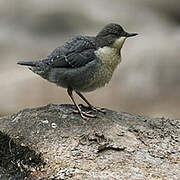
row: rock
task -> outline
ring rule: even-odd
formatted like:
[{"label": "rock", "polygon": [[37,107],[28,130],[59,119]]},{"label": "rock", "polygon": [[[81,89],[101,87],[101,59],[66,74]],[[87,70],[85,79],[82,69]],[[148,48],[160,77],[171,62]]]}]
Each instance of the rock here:
[{"label": "rock", "polygon": [[79,115],[72,113],[75,106],[69,105],[58,105],[50,104],[46,106],[32,109],[25,109],[10,116],[0,118],[0,166],[1,178],[24,179],[83,179],[152,179],[178,179],[180,176],[180,121],[171,119],[159,118],[151,118],[140,115],[135,115],[122,112],[115,112],[107,109],[106,115],[99,113],[97,118],[85,120],[81,119]]}]

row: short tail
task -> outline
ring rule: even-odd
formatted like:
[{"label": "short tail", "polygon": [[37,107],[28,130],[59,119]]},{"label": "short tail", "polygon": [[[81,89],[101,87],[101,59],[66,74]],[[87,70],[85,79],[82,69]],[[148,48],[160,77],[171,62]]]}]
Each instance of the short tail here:
[{"label": "short tail", "polygon": [[36,61],[20,61],[18,62],[17,63],[17,64],[27,66],[35,67],[37,63]]}]

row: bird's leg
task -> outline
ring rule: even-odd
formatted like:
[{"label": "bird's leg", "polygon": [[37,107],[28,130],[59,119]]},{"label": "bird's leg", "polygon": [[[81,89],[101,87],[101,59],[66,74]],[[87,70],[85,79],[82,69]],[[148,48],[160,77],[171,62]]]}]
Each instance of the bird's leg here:
[{"label": "bird's leg", "polygon": [[[89,102],[80,92],[76,91],[75,91],[86,103],[87,104],[89,109],[97,112],[98,111],[104,113],[105,113],[107,112],[103,109],[105,108],[95,107],[89,103]],[[82,104],[82,106],[83,106],[83,105]],[[86,106],[86,108],[87,108],[87,107]]]},{"label": "bird's leg", "polygon": [[68,94],[73,102],[77,109],[79,114],[80,114],[83,119],[87,119],[87,117],[93,118],[97,116],[95,115],[93,115],[82,111],[78,105],[76,103],[73,96],[73,92],[72,94],[73,90],[70,88],[67,89]]}]

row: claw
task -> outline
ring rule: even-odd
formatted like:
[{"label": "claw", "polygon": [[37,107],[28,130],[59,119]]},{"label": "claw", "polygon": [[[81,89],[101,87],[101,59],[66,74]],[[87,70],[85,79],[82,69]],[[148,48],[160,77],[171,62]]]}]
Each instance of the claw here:
[{"label": "claw", "polygon": [[100,112],[105,114],[106,112],[104,108],[97,107],[91,106],[86,106],[82,104],[80,104],[78,105],[82,108],[91,110],[96,112]]},{"label": "claw", "polygon": [[73,113],[80,114],[83,119],[94,118],[98,117],[97,116],[93,114],[91,114],[91,111],[87,112],[82,111],[80,112],[77,110],[73,110]]},{"label": "claw", "polygon": [[96,107],[93,106],[89,108],[93,110],[93,111],[97,111],[105,114],[106,112],[104,108]]}]

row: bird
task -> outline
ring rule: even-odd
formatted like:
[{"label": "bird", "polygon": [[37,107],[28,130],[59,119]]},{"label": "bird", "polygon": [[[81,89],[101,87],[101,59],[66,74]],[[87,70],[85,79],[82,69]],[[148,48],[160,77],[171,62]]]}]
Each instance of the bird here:
[{"label": "bird", "polygon": [[[82,93],[87,92],[93,91],[106,85],[110,81],[115,70],[118,65],[121,61],[121,50],[124,43],[127,38],[132,37],[138,35],[137,33],[131,33],[127,32],[123,29],[121,25],[114,23],[109,23],[102,28],[97,34],[96,36],[78,35],[72,38],[68,41],[54,50],[45,58],[37,60],[29,61],[20,61],[16,63],[20,65],[28,66],[30,70],[45,79],[52,83],[55,83],[56,85],[67,89],[68,94],[76,108],[76,112],[79,113],[82,118],[85,119],[97,117],[95,113],[92,111],[105,113],[105,109],[96,107],[91,104],[85,97]],[[73,91],[87,104],[88,111],[82,110],[83,108],[77,104],[74,98]]]}]

